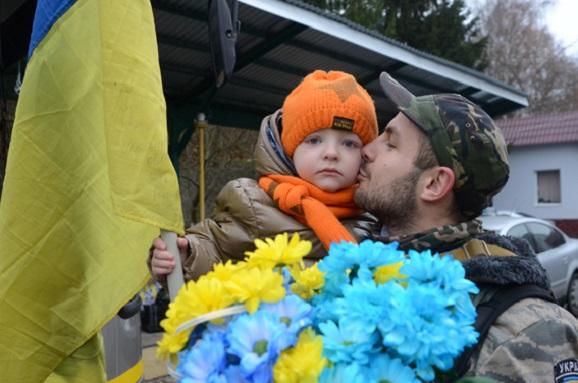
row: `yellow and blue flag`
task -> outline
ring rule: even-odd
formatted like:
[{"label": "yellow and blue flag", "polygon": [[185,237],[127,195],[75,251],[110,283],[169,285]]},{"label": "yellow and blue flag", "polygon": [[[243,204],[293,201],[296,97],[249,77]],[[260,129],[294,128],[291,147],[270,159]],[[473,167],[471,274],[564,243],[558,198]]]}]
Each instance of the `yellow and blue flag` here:
[{"label": "yellow and blue flag", "polygon": [[98,382],[104,379],[98,332],[144,285],[148,277],[146,262],[149,247],[161,228],[182,233],[183,227],[177,179],[167,153],[166,113],[161,81],[153,15],[149,0],[38,0],[27,66],[16,110],[0,207],[0,380],[8,382]]}]

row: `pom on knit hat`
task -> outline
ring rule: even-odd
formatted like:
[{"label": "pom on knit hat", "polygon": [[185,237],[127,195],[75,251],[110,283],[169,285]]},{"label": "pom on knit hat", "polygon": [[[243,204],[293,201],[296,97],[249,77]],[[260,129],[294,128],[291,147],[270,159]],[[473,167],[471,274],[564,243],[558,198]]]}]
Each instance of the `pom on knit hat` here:
[{"label": "pom on knit hat", "polygon": [[373,140],[377,135],[377,122],[374,102],[364,88],[360,86],[352,75],[339,71],[328,71],[317,70],[305,77],[301,83],[286,98],[283,105],[281,141],[284,149],[289,156],[293,156],[295,149],[308,135],[316,131],[327,128],[345,129],[351,131],[359,136],[364,144]]}]

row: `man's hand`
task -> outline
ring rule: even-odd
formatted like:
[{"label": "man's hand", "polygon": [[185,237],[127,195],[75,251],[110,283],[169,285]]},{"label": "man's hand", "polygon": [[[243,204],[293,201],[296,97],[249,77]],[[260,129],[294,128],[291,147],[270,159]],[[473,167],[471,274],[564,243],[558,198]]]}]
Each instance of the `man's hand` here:
[{"label": "man's hand", "polygon": [[[151,260],[151,270],[152,274],[156,279],[163,278],[172,272],[175,266],[175,261],[172,254],[167,250],[165,242],[161,238],[156,238],[153,243],[154,246]],[[188,254],[189,250],[189,245],[188,240],[184,237],[177,237],[177,246],[181,254]]]}]

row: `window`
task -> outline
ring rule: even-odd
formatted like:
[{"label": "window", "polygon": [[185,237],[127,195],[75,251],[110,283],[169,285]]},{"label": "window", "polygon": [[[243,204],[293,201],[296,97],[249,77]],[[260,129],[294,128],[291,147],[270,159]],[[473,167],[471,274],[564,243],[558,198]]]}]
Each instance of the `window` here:
[{"label": "window", "polygon": [[528,242],[532,249],[535,253],[538,253],[538,250],[532,236],[525,225],[524,224],[520,224],[513,227],[508,231],[507,235],[522,239]]},{"label": "window", "polygon": [[536,171],[537,175],[538,203],[561,203],[560,174],[560,170],[548,170],[546,171]]},{"label": "window", "polygon": [[565,243],[565,240],[563,236],[559,231],[552,227],[547,226],[543,224],[537,223],[528,223],[531,232],[536,243],[538,253],[555,248]]}]

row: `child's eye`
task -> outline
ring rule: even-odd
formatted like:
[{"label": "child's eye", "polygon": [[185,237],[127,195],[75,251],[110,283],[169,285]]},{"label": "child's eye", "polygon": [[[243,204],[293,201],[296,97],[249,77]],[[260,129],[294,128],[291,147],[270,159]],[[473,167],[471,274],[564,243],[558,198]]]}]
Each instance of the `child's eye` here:
[{"label": "child's eye", "polygon": [[307,137],[304,141],[309,144],[315,145],[320,143],[321,141],[321,139],[320,138],[316,136],[311,136],[313,137]]},{"label": "child's eye", "polygon": [[352,148],[356,149],[361,147],[361,143],[355,140],[351,139],[346,139],[345,141],[344,139],[343,145],[348,148]]}]

